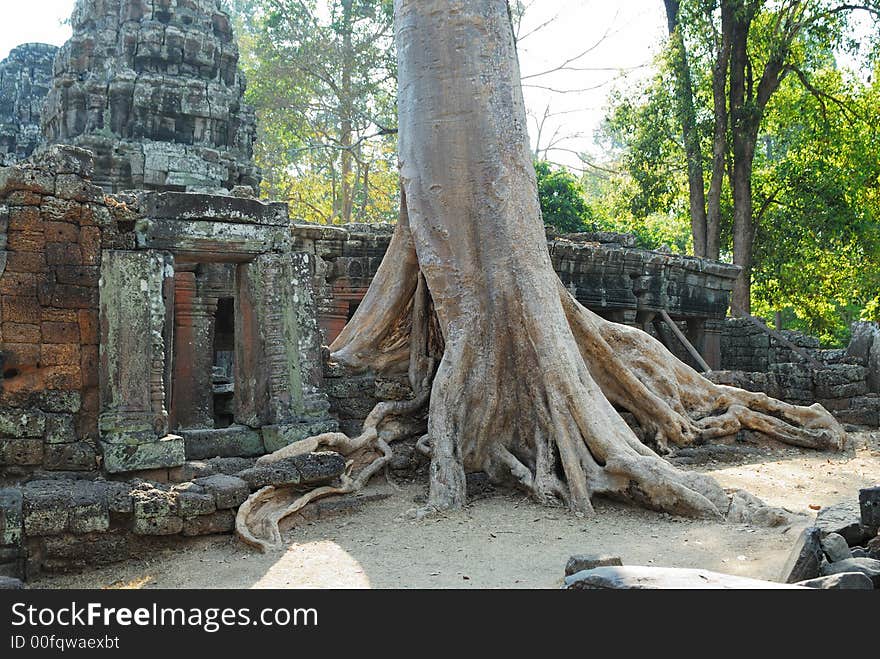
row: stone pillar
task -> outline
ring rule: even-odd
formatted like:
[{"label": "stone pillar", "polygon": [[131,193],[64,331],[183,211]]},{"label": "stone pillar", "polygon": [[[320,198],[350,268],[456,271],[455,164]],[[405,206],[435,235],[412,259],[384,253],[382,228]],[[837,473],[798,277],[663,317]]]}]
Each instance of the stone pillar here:
[{"label": "stone pillar", "polygon": [[213,428],[213,334],[217,300],[215,296],[200,291],[196,274],[192,269],[181,270],[174,274],[174,363],[172,371],[173,384],[171,410],[172,427],[182,429]]},{"label": "stone pillar", "polygon": [[253,262],[239,266],[236,302],[236,376],[235,389],[237,422],[253,426],[263,426],[264,445],[270,451],[312,434],[335,429],[335,424],[327,415],[329,405],[315,378],[320,378],[320,336],[314,316],[314,300],[311,290],[311,272],[307,254],[267,254],[257,257]]},{"label": "stone pillar", "polygon": [[153,251],[104,251],[102,257],[100,295],[100,319],[102,340],[100,347],[100,388],[101,414],[99,420],[100,436],[105,469],[111,473],[182,465],[184,458],[183,440],[179,437],[166,435],[168,428],[164,386],[165,350],[164,340],[165,306],[162,292],[165,274],[165,258],[161,253]]},{"label": "stone pillar", "polygon": [[724,319],[705,319],[702,323],[702,341],[698,348],[707,364],[714,370],[719,370],[722,368],[721,345],[721,336],[724,323]]}]

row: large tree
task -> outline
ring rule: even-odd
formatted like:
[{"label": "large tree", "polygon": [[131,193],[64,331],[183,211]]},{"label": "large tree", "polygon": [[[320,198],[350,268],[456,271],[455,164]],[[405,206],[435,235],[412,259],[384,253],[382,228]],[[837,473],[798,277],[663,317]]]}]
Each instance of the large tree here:
[{"label": "large tree", "polygon": [[323,446],[348,454],[376,455],[358,474],[347,477],[341,487],[322,487],[303,496],[269,487],[256,492],[240,509],[236,528],[244,540],[265,547],[279,542],[278,520],[320,496],[357,490],[391,458],[390,433],[380,432],[382,422],[428,409],[427,433],[418,443],[432,455],[427,512],[464,506],[466,472],[483,471],[495,482],[513,484],[543,503],[563,503],[575,512],[592,513],[591,497],[606,493],[674,514],[720,517],[727,513],[728,497],[714,480],[703,474],[678,470],[638,439],[617,410],[627,409],[659,447],[734,434],[744,426],[793,444],[818,448],[839,447],[844,433],[822,406],[795,407],[756,393],[715,385],[675,358],[659,342],[640,330],[606,321],[579,305],[556,277],[546,247],[529,144],[514,40],[506,0],[395,0],[395,21],[399,71],[399,152],[402,193],[400,217],[389,249],[367,294],[349,324],[331,346],[332,358],[353,368],[408,372],[416,396],[410,401],[379,404],[368,417],[362,434],[354,438],[332,432],[299,442],[261,459],[265,464]]}]

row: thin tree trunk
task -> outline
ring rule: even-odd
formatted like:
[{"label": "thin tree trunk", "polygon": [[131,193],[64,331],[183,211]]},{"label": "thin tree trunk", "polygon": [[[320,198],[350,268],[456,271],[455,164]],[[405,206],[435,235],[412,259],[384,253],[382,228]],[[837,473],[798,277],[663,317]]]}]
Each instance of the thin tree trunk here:
[{"label": "thin tree trunk", "polygon": [[707,203],[707,258],[718,260],[720,256],[721,212],[721,198],[726,169],[728,120],[727,103],[727,84],[730,55],[730,33],[731,9],[727,3],[721,2],[721,41],[718,45],[712,76],[714,124],[712,166]]},{"label": "thin tree trunk", "polygon": [[352,89],[352,0],[342,0],[343,13],[342,17],[343,25],[342,29],[343,45],[342,70],[340,88],[341,95],[340,102],[340,138],[341,160],[340,173],[341,177],[340,192],[340,215],[342,223],[350,223],[352,218],[353,201],[352,168],[353,155],[351,151],[353,126],[352,121],[353,108]]},{"label": "thin tree trunk", "polygon": [[707,256],[707,220],[702,153],[696,123],[691,73],[686,49],[679,21],[680,0],[664,0],[670,38],[670,45],[676,85],[675,98],[677,115],[681,126],[688,171],[689,203],[694,253],[698,257]]},{"label": "thin tree trunk", "polygon": [[752,226],[752,201],[751,180],[754,145],[752,134],[755,123],[755,110],[752,106],[752,81],[746,70],[748,63],[747,40],[752,18],[741,0],[728,1],[730,16],[730,40],[731,44],[729,106],[733,163],[731,177],[734,207],[733,230],[734,264],[742,266],[742,270],[732,292],[731,304],[741,312],[750,313],[750,287],[753,231]]}]

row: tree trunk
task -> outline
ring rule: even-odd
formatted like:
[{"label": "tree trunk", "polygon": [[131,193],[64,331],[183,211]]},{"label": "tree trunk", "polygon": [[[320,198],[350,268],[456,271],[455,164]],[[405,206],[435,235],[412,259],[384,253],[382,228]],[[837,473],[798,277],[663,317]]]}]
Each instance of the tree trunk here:
[{"label": "tree trunk", "polygon": [[707,257],[707,216],[704,183],[704,177],[701,148],[696,123],[691,73],[686,49],[679,23],[679,12],[680,2],[676,0],[664,0],[670,38],[670,44],[676,87],[675,91],[676,111],[682,129],[683,141],[687,163],[689,194],[689,204],[694,250],[694,254],[699,257]]},{"label": "tree trunk", "polygon": [[342,70],[340,86],[340,146],[341,164],[340,201],[339,206],[341,223],[350,223],[352,219],[353,199],[352,170],[353,157],[352,150],[352,137],[353,127],[352,120],[353,110],[352,87],[352,0],[342,0],[343,13],[342,18],[343,25],[342,29],[343,45]]},{"label": "tree trunk", "polygon": [[713,143],[712,168],[707,203],[707,258],[719,260],[720,252],[721,212],[721,198],[726,166],[728,118],[727,105],[727,85],[730,54],[730,32],[731,10],[727,3],[721,2],[721,42],[717,46],[716,58],[712,73],[714,126]]},{"label": "tree trunk", "polygon": [[731,51],[730,57],[729,104],[733,164],[731,174],[731,186],[733,194],[734,214],[733,222],[734,264],[742,266],[742,270],[734,286],[731,303],[738,313],[750,313],[750,286],[753,232],[752,227],[752,206],[751,179],[754,150],[754,140],[751,134],[755,125],[755,109],[752,102],[753,88],[751,76],[746,70],[749,65],[747,46],[748,35],[751,23],[751,15],[742,0],[733,0],[724,4],[728,4]]},{"label": "tree trunk", "polygon": [[749,136],[735,130],[733,136],[733,156],[732,185],[734,206],[733,229],[733,263],[741,266],[742,270],[734,286],[731,298],[731,305],[735,310],[735,314],[743,313],[747,314],[751,313],[750,294],[752,255],[754,232],[752,217],[752,188],[751,181],[754,150],[754,143]]},{"label": "tree trunk", "polygon": [[380,403],[369,416],[359,438],[330,433],[299,442],[260,459],[263,464],[325,446],[349,455],[367,452],[375,457],[356,477],[346,477],[339,487],[320,488],[300,497],[268,487],[255,493],[238,512],[237,531],[244,540],[263,548],[281,542],[278,521],[318,497],[357,490],[392,457],[387,443],[398,434],[382,428],[387,419],[413,414],[428,405],[427,433],[417,445],[431,453],[430,490],[426,512],[465,505],[465,473],[482,470],[495,482],[516,485],[540,502],[565,504],[574,511],[590,514],[592,496],[604,493],[675,514],[718,517],[727,513],[728,497],[712,478],[678,470],[639,440],[617,411],[628,409],[659,448],[733,434],[745,426],[784,441],[817,448],[840,447],[843,430],[822,407],[794,407],[759,394],[713,384],[674,357],[659,342],[640,330],[606,321],[578,304],[553,272],[542,224],[513,35],[505,0],[395,0],[395,17],[399,70],[399,140],[402,189],[400,218],[385,258],[352,320],[330,347],[331,358],[355,368],[408,372],[415,399],[401,403]]}]

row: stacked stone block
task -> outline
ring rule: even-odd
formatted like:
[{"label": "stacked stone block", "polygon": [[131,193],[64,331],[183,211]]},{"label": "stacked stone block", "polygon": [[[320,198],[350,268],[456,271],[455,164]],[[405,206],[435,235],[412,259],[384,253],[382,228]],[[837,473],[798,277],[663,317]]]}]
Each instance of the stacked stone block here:
[{"label": "stacked stone block", "polygon": [[[786,364],[802,360],[790,348],[775,341],[765,332],[746,319],[738,318],[729,318],[724,322],[721,337],[722,370],[740,370],[750,372],[767,371],[773,364]],[[795,345],[803,349],[809,354],[816,355],[819,348],[818,339],[797,331],[784,330],[780,333]]]},{"label": "stacked stone block", "polygon": [[175,483],[144,481],[121,482],[96,479],[34,479],[17,488],[0,489],[0,576],[31,577],[43,571],[60,571],[118,561],[162,538],[187,537],[230,532],[234,529],[236,510],[252,492],[266,485],[311,487],[335,482],[345,469],[345,461],[338,453],[326,452],[300,455],[266,467],[254,466],[253,461],[216,459],[207,463],[193,462],[178,470],[178,476],[190,479]]},{"label": "stacked stone block", "polygon": [[87,153],[71,148],[55,148],[31,165],[0,169],[0,329],[2,372],[0,395],[0,477],[9,477],[39,465],[48,470],[94,470],[96,466],[98,395],[98,273],[101,260],[101,230],[112,222],[101,190],[87,181],[90,163]]},{"label": "stacked stone block", "polygon": [[796,331],[782,331],[783,336],[812,356],[822,367],[816,368],[786,346],[782,345],[746,319],[727,319],[722,335],[722,362],[724,370],[711,373],[709,377],[715,382],[766,393],[770,396],[798,405],[810,405],[818,402],[841,421],[861,425],[876,426],[880,425],[880,355],[880,341],[873,342],[880,332],[875,323],[854,323],[851,343],[846,350],[820,350],[818,339]]}]

